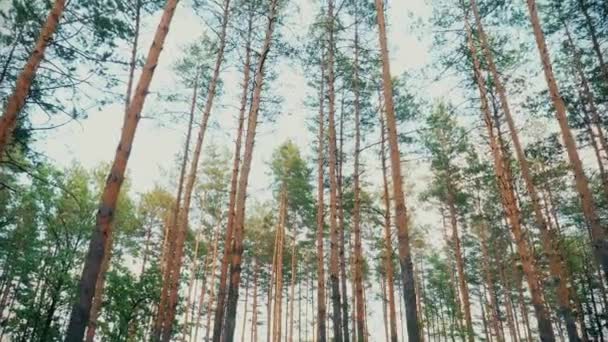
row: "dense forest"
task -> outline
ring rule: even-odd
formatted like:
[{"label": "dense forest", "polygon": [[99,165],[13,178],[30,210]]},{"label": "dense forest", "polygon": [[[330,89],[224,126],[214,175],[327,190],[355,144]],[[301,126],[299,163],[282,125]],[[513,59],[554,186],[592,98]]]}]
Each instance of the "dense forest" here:
[{"label": "dense forest", "polygon": [[0,341],[242,341],[358,341],[608,341],[608,136],[608,0],[0,0]]}]

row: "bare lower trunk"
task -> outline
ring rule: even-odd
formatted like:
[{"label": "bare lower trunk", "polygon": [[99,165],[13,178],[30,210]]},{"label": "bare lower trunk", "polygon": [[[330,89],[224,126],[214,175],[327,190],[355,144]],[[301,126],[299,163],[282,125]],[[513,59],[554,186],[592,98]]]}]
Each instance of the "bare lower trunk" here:
[{"label": "bare lower trunk", "polygon": [[317,334],[313,334],[318,342],[326,342],[326,331],[325,320],[326,314],[325,291],[324,254],[324,158],[324,141],[325,137],[324,124],[324,102],[325,95],[324,91],[325,77],[325,64],[324,51],[323,49],[321,60],[321,74],[319,96],[319,123],[317,161],[317,206],[316,221],[317,225],[316,238],[317,256],[316,254],[317,264],[317,326]]},{"label": "bare lower trunk", "polygon": [[182,337],[185,342],[189,337],[190,327],[190,307],[192,299],[192,294],[196,279],[196,274],[198,271],[198,255],[201,236],[197,234],[195,243],[195,247],[192,266],[191,265],[190,276],[187,294],[186,299],[186,303],[184,312],[185,314],[183,326]]},{"label": "bare lower trunk", "polygon": [[111,263],[112,248],[113,242],[113,236],[109,236],[106,242],[106,249],[107,253],[104,256],[101,266],[101,271],[95,286],[95,293],[93,299],[90,315],[90,319],[87,328],[85,339],[86,342],[93,342],[96,331],[98,317],[100,313],[103,301],[104,290],[104,286],[106,275]]},{"label": "bare lower trunk", "polygon": [[293,342],[294,330],[294,314],[295,290],[296,276],[297,278],[296,271],[296,232],[294,227],[293,232],[294,236],[293,237],[292,253],[291,260],[291,275],[290,294],[289,298],[290,307],[289,311],[290,313],[289,318],[290,316],[289,325],[289,334],[288,341]]},{"label": "bare lower trunk", "polygon": [[47,47],[52,40],[64,11],[66,0],[55,0],[46,21],[42,27],[34,48],[26,64],[16,80],[16,84],[12,94],[7,99],[3,114],[0,118],[0,157],[4,154],[6,147],[12,136],[13,131],[17,125],[18,117],[25,103],[30,91],[31,86],[34,81],[37,71],[44,57],[45,51]]},{"label": "bare lower trunk", "polygon": [[399,260],[401,268],[404,301],[406,309],[408,337],[410,342],[417,342],[421,340],[419,330],[418,315],[416,311],[416,301],[415,284],[410,247],[407,215],[402,181],[401,162],[398,143],[392,84],[389,61],[384,13],[384,5],[382,0],[375,0],[379,33],[379,38],[382,62],[383,77],[383,84],[386,122],[388,134],[392,172],[396,222],[399,247]]},{"label": "bare lower trunk", "polygon": [[158,26],[133,98],[126,113],[120,140],[112,166],[103,191],[101,203],[97,215],[96,226],[91,239],[77,293],[77,298],[71,313],[70,322],[67,329],[65,341],[81,341],[88,321],[95,285],[99,276],[104,255],[109,252],[106,248],[107,239],[112,233],[112,225],[119,193],[124,177],[128,160],[143,106],[160,56],[178,0],[168,0],[165,7],[161,20]]},{"label": "bare lower trunk", "polygon": [[383,180],[384,223],[384,266],[386,274],[387,289],[388,295],[388,308],[390,333],[389,337],[391,342],[397,342],[398,340],[394,291],[393,248],[391,234],[390,230],[391,226],[390,198],[387,175],[387,171],[385,151],[385,132],[384,121],[382,117],[382,113],[380,113],[381,133],[381,151],[380,149]]},{"label": "bare lower trunk", "polygon": [[280,342],[282,339],[282,327],[283,287],[283,265],[285,225],[287,220],[287,196],[286,191],[284,188],[281,194],[280,205],[279,209],[280,213],[279,220],[277,227],[277,233],[275,249],[276,250],[275,267],[275,292],[273,313],[275,318],[273,328],[273,342]]}]

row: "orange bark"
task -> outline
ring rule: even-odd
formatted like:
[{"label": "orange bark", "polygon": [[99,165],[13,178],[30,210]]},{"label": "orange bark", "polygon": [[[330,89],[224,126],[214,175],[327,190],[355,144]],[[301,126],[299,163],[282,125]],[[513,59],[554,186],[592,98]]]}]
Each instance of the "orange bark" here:
[{"label": "orange bark", "polygon": [[399,246],[399,260],[401,268],[404,301],[406,310],[408,338],[410,342],[417,342],[421,340],[419,328],[418,317],[416,310],[416,301],[415,282],[410,248],[408,222],[402,179],[401,162],[397,134],[392,84],[389,61],[383,0],[375,0],[377,16],[382,65],[382,74],[384,95],[386,123],[387,127],[390,152],[395,208],[395,215]]},{"label": "orange bark", "polygon": [[47,19],[41,30],[32,53],[22,71],[16,81],[16,85],[12,94],[7,100],[3,115],[0,118],[0,157],[4,154],[6,147],[12,136],[13,131],[17,125],[18,116],[24,106],[37,71],[44,57],[45,51],[57,29],[60,20],[65,8],[66,0],[55,0],[55,1]]},{"label": "orange bark", "polygon": [[538,15],[535,0],[526,0],[535,38],[550,96],[556,111],[556,118],[559,124],[562,137],[570,163],[572,169],[575,177],[575,185],[580,198],[584,216],[589,225],[592,242],[593,251],[597,261],[604,271],[604,277],[608,277],[608,241],[606,237],[605,228],[601,224],[593,200],[588,181],[583,168],[582,162],[578,153],[577,146],[568,123],[565,104],[560,92],[552,70],[552,65],[549,53]]},{"label": "orange bark", "polygon": [[530,247],[521,224],[521,213],[517,203],[513,186],[513,178],[506,159],[494,130],[494,126],[487,99],[487,91],[481,73],[481,69],[468,20],[465,16],[465,26],[467,33],[467,39],[474,66],[474,76],[480,93],[482,113],[488,135],[494,163],[494,169],[503,205],[517,248],[522,264],[523,269],[530,291],[538,323],[540,336],[542,341],[551,341],[555,340],[550,318],[545,306],[537,270]]},{"label": "orange bark", "polygon": [[105,254],[109,252],[106,248],[108,239],[112,232],[112,225],[115,215],[116,205],[125,173],[135,134],[144,104],[169,28],[178,0],[168,0],[165,7],[161,20],[158,26],[133,98],[126,113],[120,140],[112,166],[103,191],[101,202],[97,216],[95,229],[92,236],[78,289],[77,299],[72,310],[69,324],[67,329],[65,341],[78,341],[82,340],[85,328],[88,322],[94,289],[101,270],[101,265]]},{"label": "orange bark", "polygon": [[555,289],[560,313],[566,325],[570,340],[575,341],[579,339],[574,318],[570,306],[570,296],[567,284],[566,267],[559,249],[558,242],[554,233],[549,230],[546,220],[542,212],[542,207],[536,187],[533,183],[530,168],[513,119],[505,88],[498,73],[485,31],[481,22],[481,18],[475,0],[471,0],[472,7],[481,40],[482,49],[498,93],[500,102],[509,130],[510,134],[523,177],[527,192],[531,200],[534,213],[535,222],[541,233],[541,240],[544,251],[549,257],[549,267],[551,275],[555,281]]},{"label": "orange bark", "polygon": [[[243,246],[245,211],[249,175],[251,167],[256,131],[261,100],[262,89],[265,72],[265,66],[270,49],[278,13],[279,0],[272,0],[270,4],[270,10],[268,14],[268,22],[263,45],[256,69],[255,85],[249,114],[244,156],[237,189],[236,205],[234,227],[234,245],[231,256],[230,282],[226,312],[225,341],[229,342],[233,341],[240,280]],[[213,337],[213,342],[219,342],[222,334],[222,322],[225,308],[220,304],[218,298],[218,307],[215,314],[215,323]]]}]

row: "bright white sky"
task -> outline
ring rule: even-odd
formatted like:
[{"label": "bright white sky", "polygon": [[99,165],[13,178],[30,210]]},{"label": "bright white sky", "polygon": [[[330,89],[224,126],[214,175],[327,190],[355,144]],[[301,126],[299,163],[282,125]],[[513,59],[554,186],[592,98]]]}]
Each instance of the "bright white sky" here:
[{"label": "bright white sky", "polygon": [[[267,168],[264,164],[268,161],[275,147],[288,139],[293,139],[307,154],[311,136],[305,128],[307,119],[314,115],[304,105],[304,99],[311,91],[306,84],[306,80],[300,69],[283,62],[279,67],[280,75],[271,90],[284,98],[283,109],[276,122],[259,126],[251,175],[251,189],[255,191],[267,188],[268,183]],[[120,133],[123,115],[123,104],[119,103],[97,111],[88,112],[88,118],[52,131],[35,145],[37,150],[42,152],[59,165],[68,165],[75,159],[86,167],[94,167],[100,163],[112,160]],[[163,171],[173,167],[176,152],[181,151],[184,135],[182,127],[161,122],[159,118],[142,119],[138,129],[128,167],[134,190],[139,193],[148,190],[157,182],[163,183]],[[408,12],[426,16],[431,12],[423,0],[406,1],[392,1],[388,10],[389,37],[392,73],[396,75],[421,68],[429,59],[426,46],[429,42],[420,42],[407,28],[414,20],[408,17]],[[151,93],[142,115],[148,115],[156,92],[169,88],[176,83],[171,67],[181,54],[182,48],[199,37],[202,32],[201,22],[184,1],[177,9],[161,59],[151,87]],[[221,129],[209,129],[205,144],[213,143],[232,148],[236,111],[233,106],[238,103],[241,75],[232,70],[227,70],[223,77],[227,94],[215,105],[211,120],[221,124]],[[295,0],[301,11],[292,15],[298,27],[295,32],[304,34],[317,9],[311,0]],[[139,54],[145,57],[154,28],[160,16],[154,15],[146,20]]]}]

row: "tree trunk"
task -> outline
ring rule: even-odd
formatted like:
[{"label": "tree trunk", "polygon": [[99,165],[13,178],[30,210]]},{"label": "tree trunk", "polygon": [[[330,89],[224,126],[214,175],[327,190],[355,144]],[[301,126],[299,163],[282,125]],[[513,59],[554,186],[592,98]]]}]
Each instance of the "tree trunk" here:
[{"label": "tree trunk", "polygon": [[212,77],[208,90],[207,97],[195,146],[192,156],[189,173],[185,187],[183,204],[180,209],[180,216],[177,222],[177,239],[176,239],[173,258],[171,258],[170,276],[169,288],[168,306],[163,326],[162,337],[163,342],[169,342],[174,321],[178,298],[180,272],[183,261],[183,256],[184,242],[187,234],[191,199],[195,184],[202,147],[206,130],[213,105],[222,64],[224,60],[224,54],[226,43],[226,35],[230,12],[230,0],[224,0],[222,4],[223,8],[219,46]]},{"label": "tree trunk", "polygon": [[335,342],[343,342],[340,285],[340,264],[339,260],[340,248],[338,218],[338,207],[339,203],[337,178],[338,176],[336,168],[337,162],[337,149],[335,119],[335,87],[334,62],[335,58],[334,53],[335,48],[334,33],[335,26],[334,7],[334,0],[328,0],[327,23],[329,41],[327,71],[328,71],[327,80],[329,108],[328,118],[329,124],[329,168],[330,190],[330,256],[329,267],[331,291],[333,330],[333,338]]},{"label": "tree trunk", "polygon": [[258,306],[257,302],[258,294],[258,284],[259,262],[255,257],[253,261],[254,262],[253,271],[254,272],[253,277],[253,299],[252,310],[251,333],[250,342],[257,342],[257,322],[258,312],[257,308]]},{"label": "tree trunk", "polygon": [[[208,302],[207,305],[207,315],[205,330],[205,341],[209,341],[211,313],[215,298],[215,281],[217,261],[220,226],[218,221],[214,238],[214,244],[211,265],[209,285],[210,285]],[[197,328],[199,323],[200,318],[203,308],[204,299],[205,295],[205,289],[204,286],[201,290],[201,295],[199,303],[199,317],[197,320]],[[196,330],[194,340],[197,341],[198,330]]]},{"label": "tree trunk", "polygon": [[200,241],[201,237],[199,232],[195,239],[195,247],[193,261],[191,268],[191,271],[186,299],[186,303],[184,311],[185,315],[184,319],[182,336],[184,341],[185,342],[188,338],[190,334],[190,329],[189,325],[190,321],[190,304],[192,300],[192,294],[196,279],[196,274],[198,271],[198,256]]},{"label": "tree trunk", "polygon": [[52,8],[41,30],[35,46],[26,64],[16,80],[15,88],[10,96],[7,100],[3,115],[0,118],[0,157],[4,154],[6,147],[12,136],[13,131],[17,125],[18,117],[25,103],[30,91],[31,86],[34,81],[37,71],[41,63],[44,58],[45,50],[52,40],[56,31],[65,8],[66,0],[55,0]]},{"label": "tree trunk", "polygon": [[[482,222],[479,228],[479,234],[482,256],[482,266],[484,278],[489,294],[490,299],[489,304],[489,309],[491,313],[491,321],[492,331],[493,329],[498,342],[502,342],[505,340],[504,336],[504,332],[500,323],[500,317],[498,309],[497,296],[494,281],[490,267],[490,259],[488,247],[487,232],[487,225],[485,219],[482,218]],[[480,214],[481,205],[478,203],[478,210]]]},{"label": "tree trunk", "polygon": [[[248,102],[251,73],[251,50],[252,38],[253,12],[249,8],[248,27],[243,76],[243,80],[238,124],[233,161],[233,166],[230,185],[230,189],[228,209],[228,219],[224,244],[224,252],[222,258],[220,269],[218,296],[218,308],[224,307],[227,290],[227,284],[228,266],[230,262],[231,248],[233,243],[236,199],[240,162],[241,164],[241,153],[245,114]],[[214,324],[214,329],[221,329],[221,320]],[[219,309],[215,309],[216,319],[218,314],[223,318],[223,313],[219,314]]]},{"label": "tree trunk", "polygon": [[106,241],[105,251],[107,251],[104,255],[101,265],[101,270],[95,286],[95,293],[94,295],[90,313],[90,317],[85,336],[85,342],[93,342],[96,331],[98,317],[100,313],[103,301],[105,279],[107,272],[110,267],[111,261],[113,240],[113,236],[111,234]]},{"label": "tree trunk", "polygon": [[291,262],[291,276],[290,293],[289,300],[290,306],[289,313],[290,311],[289,330],[289,334],[288,341],[293,342],[294,328],[294,309],[295,293],[296,271],[296,231],[294,225],[293,232],[294,236],[293,237],[292,253]]},{"label": "tree trunk", "polygon": [[381,298],[383,317],[383,321],[384,331],[386,339],[386,342],[389,342],[390,338],[389,330],[388,325],[387,302],[388,302],[387,298],[386,281],[383,275],[381,277],[382,296]]},{"label": "tree trunk", "polygon": [[552,70],[552,65],[537,11],[535,0],[526,0],[535,37],[550,95],[556,111],[556,116],[569,159],[571,167],[574,173],[576,188],[579,194],[583,210],[583,214],[591,229],[592,245],[595,257],[602,268],[604,272],[604,277],[608,277],[608,241],[606,238],[605,230],[602,226],[596,211],[589,185],[577,150],[577,146],[569,126],[567,117],[565,104],[561,95]]},{"label": "tree trunk", "polygon": [[419,331],[418,316],[416,310],[416,302],[415,283],[409,242],[408,221],[402,182],[401,163],[398,143],[392,85],[389,61],[384,13],[384,5],[382,0],[375,0],[379,33],[379,38],[382,61],[383,78],[384,101],[386,109],[385,115],[386,115],[392,172],[396,222],[399,245],[399,259],[401,270],[404,300],[406,309],[408,337],[410,342],[417,342],[421,340]]},{"label": "tree trunk", "polygon": [[462,296],[462,305],[464,308],[464,315],[468,339],[470,342],[474,342],[474,333],[471,315],[471,307],[467,282],[467,278],[465,272],[465,268],[458,228],[456,207],[455,204],[455,195],[453,187],[451,183],[451,175],[447,174],[447,179],[447,193],[448,209],[450,217],[450,222],[452,230],[452,236],[454,243],[454,247],[460,292]]},{"label": "tree trunk", "polygon": [[[538,323],[540,336],[542,341],[551,341],[555,340],[550,318],[546,310],[536,268],[531,250],[521,224],[521,213],[516,200],[512,182],[513,178],[507,162],[494,131],[494,126],[487,99],[487,91],[481,73],[481,69],[468,20],[465,17],[465,23],[469,48],[473,59],[475,79],[480,92],[482,112],[487,130],[493,155],[494,169],[506,215],[517,246],[517,250],[521,260],[524,273],[528,283]],[[471,4],[475,5],[475,1],[471,0]]]},{"label": "tree trunk", "polygon": [[326,342],[326,331],[325,320],[326,314],[325,291],[324,254],[324,150],[325,152],[324,143],[325,136],[324,125],[324,109],[325,95],[324,91],[325,77],[325,58],[323,49],[320,63],[321,67],[321,74],[319,96],[319,122],[317,160],[317,211],[316,216],[317,224],[316,241],[317,253],[316,257],[317,261],[317,326],[317,333],[315,336],[318,342]]},{"label": "tree trunk", "polygon": [[566,266],[563,259],[563,255],[560,253],[557,239],[554,233],[549,230],[546,220],[542,212],[542,208],[539,196],[535,186],[533,183],[531,171],[512,116],[505,89],[495,64],[493,55],[490,49],[487,37],[482,24],[475,0],[471,0],[472,7],[481,40],[482,50],[493,78],[494,83],[499,96],[500,103],[508,126],[518,162],[520,167],[528,195],[530,197],[533,209],[535,222],[541,233],[541,240],[544,251],[547,255],[549,260],[549,269],[555,285],[555,289],[560,313],[566,325],[570,341],[579,341],[575,320],[570,307],[570,299],[569,290],[567,286],[568,280],[566,274]]},{"label": "tree trunk", "polygon": [[393,250],[392,239],[390,230],[391,226],[390,198],[387,175],[387,171],[385,151],[385,134],[386,132],[382,113],[380,113],[381,135],[381,147],[380,152],[383,181],[384,220],[384,266],[386,274],[386,278],[388,297],[388,308],[390,333],[389,337],[391,342],[397,342],[398,340],[394,292],[395,292],[394,285],[393,254]]},{"label": "tree trunk", "polygon": [[163,47],[178,0],[168,0],[165,7],[161,20],[158,26],[133,98],[126,113],[120,140],[111,170],[105,185],[96,221],[96,226],[92,235],[77,293],[77,298],[72,310],[65,340],[67,342],[82,340],[86,326],[88,322],[95,285],[99,276],[104,255],[109,252],[106,248],[106,242],[112,233],[112,226],[118,197],[124,177],[127,164],[139,119],[158,60]]},{"label": "tree trunk", "polygon": [[354,264],[354,277],[356,305],[356,328],[357,341],[363,342],[366,334],[364,323],[364,307],[362,277],[363,279],[363,264],[360,209],[360,177],[359,173],[360,143],[361,138],[360,127],[360,102],[358,60],[359,54],[358,12],[356,8],[355,19],[355,34],[354,43],[355,41],[354,72],[353,89],[355,98],[354,103],[355,125],[354,180],[354,191],[353,226],[355,239],[354,248],[355,259]]},{"label": "tree trunk", "polygon": [[161,289],[161,295],[158,307],[158,311],[154,325],[153,332],[153,339],[158,340],[163,330],[163,319],[166,313],[166,309],[169,287],[165,285],[170,281],[172,253],[176,248],[174,244],[176,239],[179,208],[180,208],[187,165],[190,146],[191,136],[197,99],[199,80],[201,76],[202,70],[198,69],[196,74],[191,100],[188,125],[184,145],[182,160],[180,167],[180,172],[175,203],[171,214],[171,218],[168,222],[163,249],[163,257],[161,258],[163,265],[161,269],[163,287]]},{"label": "tree trunk", "polygon": [[[265,64],[271,46],[271,42],[278,13],[278,0],[272,0],[270,6],[269,17],[263,46],[256,70],[255,85],[249,116],[245,145],[244,158],[237,188],[236,206],[234,226],[234,247],[232,251],[232,256],[230,274],[230,282],[226,312],[226,327],[224,330],[226,333],[226,342],[233,342],[236,312],[238,301],[238,292],[240,280],[241,265],[241,261],[243,250],[243,243],[245,212],[248,179],[251,166],[257,123],[257,119],[260,106]],[[219,342],[222,330],[221,323],[223,318],[224,308],[218,303],[218,307],[216,310],[213,339],[214,342]]]},{"label": "tree trunk", "polygon": [[273,342],[281,342],[282,329],[283,285],[283,267],[284,243],[285,227],[287,220],[287,195],[285,187],[284,187],[280,194],[279,221],[277,227],[276,243],[275,248],[276,252],[275,267],[275,292],[273,313],[275,318],[273,328]]},{"label": "tree trunk", "polygon": [[249,285],[250,277],[248,276],[246,277],[245,286],[245,300],[244,304],[243,321],[241,335],[241,342],[245,341],[246,328],[247,316],[247,306],[249,295]]}]

